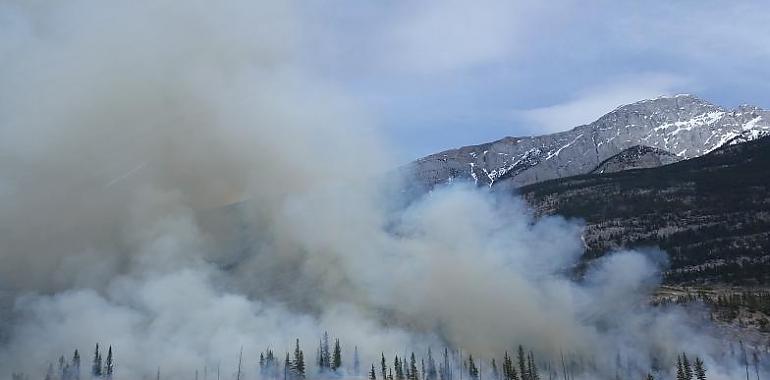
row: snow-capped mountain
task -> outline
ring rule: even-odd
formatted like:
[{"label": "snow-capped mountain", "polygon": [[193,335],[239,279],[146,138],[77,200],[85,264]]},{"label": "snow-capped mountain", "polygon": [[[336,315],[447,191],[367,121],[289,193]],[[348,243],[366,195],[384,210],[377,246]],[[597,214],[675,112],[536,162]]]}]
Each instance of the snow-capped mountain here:
[{"label": "snow-capped mountain", "polygon": [[743,105],[731,111],[691,95],[676,95],[641,101],[620,107],[589,124],[576,127],[566,132],[530,137],[508,137],[489,143],[458,148],[431,155],[414,161],[408,169],[416,178],[419,186],[429,189],[438,184],[455,180],[467,180],[489,186],[504,184],[517,187],[552,179],[589,173],[597,169],[602,162],[634,146],[646,146],[677,157],[671,160],[662,160],[661,165],[680,159],[687,159],[703,155],[725,144],[751,140],[770,134],[770,112],[753,106]]}]

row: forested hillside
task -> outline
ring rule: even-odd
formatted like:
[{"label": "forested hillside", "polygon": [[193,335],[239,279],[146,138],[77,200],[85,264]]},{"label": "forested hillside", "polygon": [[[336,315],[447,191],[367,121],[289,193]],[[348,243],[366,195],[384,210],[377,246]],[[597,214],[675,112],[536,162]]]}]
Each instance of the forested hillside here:
[{"label": "forested hillside", "polygon": [[763,138],[756,141],[726,146],[704,156],[662,167],[610,173],[578,176],[539,183],[516,190],[533,206],[538,214],[560,214],[570,218],[579,218],[585,221],[586,259],[595,258],[615,249],[638,247],[659,247],[669,253],[671,266],[665,277],[668,283],[726,283],[738,285],[767,285],[770,281],[770,162],[770,138]]}]

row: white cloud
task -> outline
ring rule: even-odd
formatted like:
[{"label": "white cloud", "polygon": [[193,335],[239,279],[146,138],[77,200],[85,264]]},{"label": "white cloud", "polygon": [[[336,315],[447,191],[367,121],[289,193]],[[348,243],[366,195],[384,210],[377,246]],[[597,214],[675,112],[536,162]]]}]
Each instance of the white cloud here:
[{"label": "white cloud", "polygon": [[597,86],[593,86],[582,89],[564,102],[532,109],[515,111],[514,117],[525,122],[530,125],[527,129],[533,133],[542,134],[557,132],[567,130],[579,125],[588,124],[621,105],[632,103],[641,100],[674,93],[689,82],[684,78],[667,74],[651,73],[636,76],[616,78]]},{"label": "white cloud", "polygon": [[389,59],[397,68],[422,71],[449,70],[463,68],[477,64],[502,58],[510,54],[515,45],[516,28],[521,15],[516,2],[496,0],[475,1],[471,7],[465,1],[430,1],[409,9],[402,17],[397,18],[393,24],[388,26],[385,42],[390,48],[386,50],[393,55]]}]

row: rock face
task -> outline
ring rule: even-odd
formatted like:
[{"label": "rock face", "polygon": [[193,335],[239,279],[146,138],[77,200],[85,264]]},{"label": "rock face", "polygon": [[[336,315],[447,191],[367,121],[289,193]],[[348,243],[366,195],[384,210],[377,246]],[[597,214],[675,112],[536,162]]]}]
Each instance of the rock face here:
[{"label": "rock face", "polygon": [[585,259],[589,260],[618,249],[659,247],[667,252],[670,258],[670,270],[664,274],[668,284],[707,283],[722,283],[734,285],[770,285],[770,163],[770,136],[739,144],[727,145],[703,156],[660,167],[611,173],[583,175],[553,180],[522,187],[516,190],[532,207],[537,215],[557,214],[584,221]]},{"label": "rock face", "polygon": [[633,169],[649,168],[667,165],[682,160],[682,158],[662,149],[641,145],[636,145],[621,152],[600,163],[598,167],[591,172],[593,174],[610,173]]},{"label": "rock face", "polygon": [[494,142],[444,151],[416,160],[407,167],[408,172],[414,179],[414,186],[427,190],[439,184],[456,180],[473,181],[480,185],[495,186],[503,184],[514,188],[543,181],[593,172],[604,161],[634,146],[641,145],[658,149],[681,159],[687,159],[703,155],[731,141],[739,140],[746,141],[770,134],[770,112],[751,106],[741,106],[733,110],[728,110],[691,95],[678,95],[647,100],[619,107],[590,124],[579,126],[568,131],[554,134],[530,137],[507,137]]}]

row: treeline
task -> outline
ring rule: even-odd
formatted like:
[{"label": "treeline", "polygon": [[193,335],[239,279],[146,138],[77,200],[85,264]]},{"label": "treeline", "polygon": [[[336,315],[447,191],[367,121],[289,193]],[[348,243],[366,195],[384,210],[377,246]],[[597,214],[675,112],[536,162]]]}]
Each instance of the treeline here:
[{"label": "treeline", "polygon": [[[606,372],[600,372],[595,363],[577,356],[562,355],[554,362],[550,360],[538,361],[534,352],[520,345],[511,352],[505,351],[500,362],[495,358],[484,360],[460,349],[445,348],[437,357],[429,347],[423,355],[413,352],[398,354],[389,357],[382,351],[377,361],[369,365],[362,374],[358,347],[354,345],[349,363],[344,360],[343,347],[339,339],[330,339],[329,334],[324,332],[316,347],[315,360],[311,363],[307,362],[299,339],[294,340],[293,350],[278,354],[270,347],[258,354],[258,374],[248,373],[247,368],[255,368],[244,360],[243,348],[240,352],[236,369],[225,379],[245,380],[249,379],[274,380],[330,379],[348,377],[375,380],[570,380],[590,374],[610,378]],[[633,362],[622,360],[621,355],[617,354],[614,380],[654,380],[656,375],[666,379],[675,374],[677,380],[706,380],[707,370],[703,361],[697,355],[692,362],[686,354],[679,354],[675,363],[661,365],[660,360],[653,358],[652,368],[645,370],[635,367]],[[114,380],[116,366],[111,345],[104,359],[97,343],[90,368],[81,375],[81,357],[76,349],[69,362],[62,355],[58,361],[58,369],[50,362],[44,380]],[[745,347],[741,343],[741,351],[747,375],[751,369],[759,380],[759,357],[754,353],[752,369]],[[190,379],[199,380],[199,370],[190,368]],[[22,373],[13,373],[12,380],[30,380]],[[153,378],[161,380],[161,371],[159,367]],[[208,368],[204,367],[203,380],[208,380]],[[221,380],[218,365],[215,379]]]},{"label": "treeline", "polygon": [[[103,359],[98,342],[96,345],[92,362],[90,366],[90,370],[83,375],[81,371],[81,357],[77,348],[68,362],[62,354],[58,360],[58,366],[54,367],[54,363],[49,363],[44,380],[68,380],[97,379],[112,380],[115,372],[115,365],[112,346],[109,346],[106,358]],[[14,372],[12,375],[12,380],[29,380],[29,377],[23,373]]]}]

